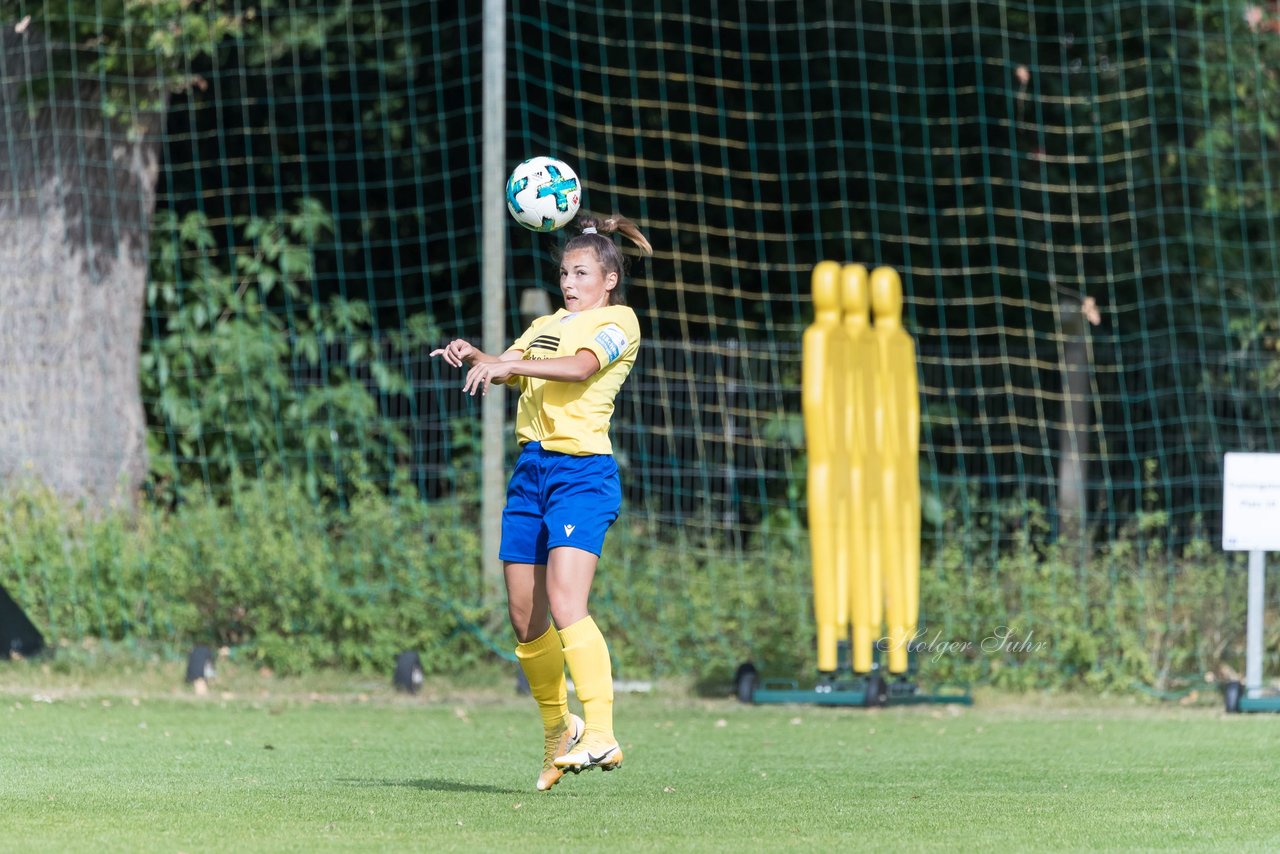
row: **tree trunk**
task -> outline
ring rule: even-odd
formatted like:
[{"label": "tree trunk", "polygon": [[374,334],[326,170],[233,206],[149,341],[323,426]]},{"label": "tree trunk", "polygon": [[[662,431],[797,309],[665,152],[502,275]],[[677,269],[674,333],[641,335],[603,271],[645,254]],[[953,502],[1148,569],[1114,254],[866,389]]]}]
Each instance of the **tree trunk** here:
[{"label": "tree trunk", "polygon": [[7,489],[37,480],[61,495],[99,508],[133,501],[147,469],[145,429],[139,378],[140,339],[158,164],[159,111],[137,120],[134,138],[102,115],[102,92],[94,79],[48,87],[49,45],[36,35],[5,32],[0,38],[0,266],[0,488]]},{"label": "tree trunk", "polygon": [[1063,300],[1059,306],[1062,333],[1061,360],[1063,403],[1062,422],[1059,437],[1058,481],[1058,515],[1061,537],[1075,539],[1085,533],[1087,522],[1087,461],[1090,447],[1089,438],[1089,366],[1084,319],[1079,301]]}]

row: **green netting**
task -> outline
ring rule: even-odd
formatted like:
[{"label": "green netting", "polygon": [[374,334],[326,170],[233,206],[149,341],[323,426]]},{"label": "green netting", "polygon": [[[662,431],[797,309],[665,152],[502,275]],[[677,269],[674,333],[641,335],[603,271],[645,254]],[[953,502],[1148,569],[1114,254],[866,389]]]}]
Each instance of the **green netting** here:
[{"label": "green netting", "polygon": [[[1218,547],[1223,451],[1280,451],[1280,244],[1276,235],[1280,22],[1271,6],[1232,2],[780,2],[616,4],[513,0],[507,25],[507,163],[545,152],[572,162],[586,185],[586,206],[635,218],[656,245],[628,292],[649,336],[614,419],[627,496],[595,593],[623,672],[715,671],[750,655],[801,664],[811,649],[798,340],[812,313],[807,276],[819,259],[892,265],[902,273],[923,393],[924,612],[929,631],[977,643],[1005,625],[1047,641],[1045,652],[929,662],[937,671],[1158,680],[1235,661],[1243,582]],[[459,394],[460,377],[424,354],[448,336],[481,339],[481,219],[482,126],[482,20],[473,3],[160,3],[6,0],[0,4],[0,476],[11,489],[0,536],[0,579],[54,637],[177,642],[209,638],[287,663],[376,664],[401,645],[437,649],[436,668],[508,643],[500,604],[483,601],[479,560],[479,406]],[[518,334],[528,290],[557,294],[550,239],[508,224],[508,333]],[[141,493],[126,527],[28,495],[32,478],[99,507],[121,482]],[[84,387],[124,365],[106,405],[85,406]],[[1064,485],[1080,481],[1083,498],[1064,501]]]}]

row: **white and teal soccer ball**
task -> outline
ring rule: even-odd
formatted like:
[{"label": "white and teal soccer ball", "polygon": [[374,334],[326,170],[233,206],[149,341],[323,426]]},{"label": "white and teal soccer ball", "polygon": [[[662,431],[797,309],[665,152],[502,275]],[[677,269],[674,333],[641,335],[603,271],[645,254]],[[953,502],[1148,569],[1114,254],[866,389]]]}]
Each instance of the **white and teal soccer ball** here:
[{"label": "white and teal soccer ball", "polygon": [[508,209],[518,223],[528,229],[541,232],[555,231],[569,223],[577,215],[581,200],[581,184],[575,172],[561,160],[545,156],[539,156],[524,161],[515,167],[506,184],[506,198]]}]

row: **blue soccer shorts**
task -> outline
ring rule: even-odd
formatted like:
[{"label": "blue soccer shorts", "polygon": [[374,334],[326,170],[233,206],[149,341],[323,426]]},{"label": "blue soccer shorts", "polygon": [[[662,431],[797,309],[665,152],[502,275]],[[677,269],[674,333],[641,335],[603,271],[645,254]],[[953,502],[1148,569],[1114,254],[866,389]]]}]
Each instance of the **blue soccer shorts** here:
[{"label": "blue soccer shorts", "polygon": [[517,461],[510,481],[502,521],[502,535],[499,556],[502,561],[546,565],[550,549],[566,546],[585,550],[600,556],[607,530],[617,517],[621,506],[621,490],[617,464],[612,455],[577,456],[544,450],[539,442],[530,442],[525,445]]}]

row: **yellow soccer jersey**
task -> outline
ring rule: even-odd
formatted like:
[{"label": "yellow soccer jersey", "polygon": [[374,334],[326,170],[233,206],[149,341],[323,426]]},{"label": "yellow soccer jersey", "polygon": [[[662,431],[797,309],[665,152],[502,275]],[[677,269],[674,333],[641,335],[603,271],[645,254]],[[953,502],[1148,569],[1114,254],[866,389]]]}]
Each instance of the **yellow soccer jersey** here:
[{"label": "yellow soccer jersey", "polygon": [[573,314],[563,307],[552,315],[538,318],[510,348],[523,351],[523,359],[547,359],[574,355],[582,349],[591,350],[597,357],[602,368],[583,382],[565,382],[519,377],[521,392],[516,415],[516,433],[519,444],[537,441],[547,450],[573,455],[612,454],[612,446],[608,433],[615,397],[632,368],[641,338],[636,314],[628,306],[607,306]]}]

